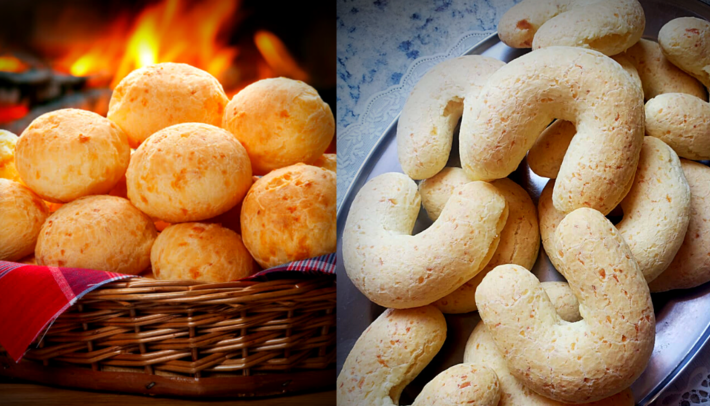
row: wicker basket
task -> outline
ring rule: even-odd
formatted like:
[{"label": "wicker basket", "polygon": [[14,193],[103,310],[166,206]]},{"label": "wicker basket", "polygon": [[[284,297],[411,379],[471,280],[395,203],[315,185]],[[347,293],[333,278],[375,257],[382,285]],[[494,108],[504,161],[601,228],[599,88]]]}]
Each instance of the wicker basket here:
[{"label": "wicker basket", "polygon": [[212,284],[183,281],[161,281],[149,279],[131,279],[107,284],[86,295],[53,323],[16,365],[4,352],[0,353],[0,375],[25,379],[48,384],[89,389],[160,395],[213,397],[236,396],[265,396],[300,391],[335,388],[335,325],[336,291],[334,278],[324,276],[300,280],[253,281]]}]

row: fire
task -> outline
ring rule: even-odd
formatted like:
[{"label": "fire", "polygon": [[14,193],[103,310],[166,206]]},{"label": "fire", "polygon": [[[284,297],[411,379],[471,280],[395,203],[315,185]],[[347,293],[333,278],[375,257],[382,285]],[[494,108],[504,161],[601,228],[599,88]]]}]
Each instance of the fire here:
[{"label": "fire", "polygon": [[11,55],[0,55],[0,71],[18,73],[24,72],[28,69],[28,65],[18,58]]},{"label": "fire", "polygon": [[262,55],[268,64],[278,76],[287,76],[291,78],[307,82],[309,78],[307,73],[299,67],[294,59],[289,53],[283,42],[275,35],[267,31],[261,30],[256,33],[254,39],[256,45]]},{"label": "fire", "polygon": [[191,4],[185,0],[164,0],[142,10],[136,17],[120,16],[108,29],[105,36],[96,39],[90,49],[76,50],[58,63],[73,75],[103,78],[113,88],[132,70],[148,65],[163,62],[176,62],[187,63],[205,70],[219,79],[225,74],[238,54],[238,48],[227,45],[228,39],[223,36],[229,29],[240,0],[211,0]]}]

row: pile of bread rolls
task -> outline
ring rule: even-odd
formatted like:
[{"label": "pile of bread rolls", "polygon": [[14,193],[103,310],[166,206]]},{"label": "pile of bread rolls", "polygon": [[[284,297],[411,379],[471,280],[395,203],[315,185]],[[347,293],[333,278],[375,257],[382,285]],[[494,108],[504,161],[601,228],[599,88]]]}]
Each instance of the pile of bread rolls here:
[{"label": "pile of bread rolls", "polygon": [[245,277],[263,269],[336,251],[336,193],[335,154],[325,154],[334,136],[334,120],[331,110],[314,89],[303,82],[282,78],[260,80],[238,92],[230,102],[219,82],[208,73],[186,64],[162,63],[137,69],[124,78],[113,92],[107,117],[77,109],[56,110],[36,118],[19,137],[0,130],[0,260],[33,261],[40,265],[85,268],[136,275],[151,268],[155,278],[223,282]]},{"label": "pile of bread rolls", "polygon": [[[444,62],[428,72],[414,88],[404,108],[397,129],[398,156],[404,173],[382,173],[363,186],[353,201],[343,233],[343,264],[354,285],[373,302],[389,308],[362,333],[346,360],[338,378],[337,391],[339,405],[398,405],[400,394],[445,344],[447,325],[442,313],[464,313],[478,310],[482,320],[468,340],[462,364],[447,369],[426,385],[413,404],[538,405],[634,405],[629,387],[647,366],[655,343],[655,318],[650,292],[694,287],[710,281],[710,167],[694,161],[710,159],[710,109],[705,86],[710,85],[710,22],[685,17],[668,22],[658,34],[659,42],[642,39],[646,19],[638,0],[524,0],[503,15],[498,28],[500,39],[511,47],[534,49],[507,64],[482,56],[465,56]],[[526,157],[533,172],[549,179],[536,207],[525,189],[506,178]],[[541,240],[548,258],[568,282],[541,282],[530,271],[537,258]],[[446,168],[458,119],[461,168]],[[428,229],[411,236],[421,206],[434,222]],[[604,216],[622,211],[623,219],[615,225]]]}]

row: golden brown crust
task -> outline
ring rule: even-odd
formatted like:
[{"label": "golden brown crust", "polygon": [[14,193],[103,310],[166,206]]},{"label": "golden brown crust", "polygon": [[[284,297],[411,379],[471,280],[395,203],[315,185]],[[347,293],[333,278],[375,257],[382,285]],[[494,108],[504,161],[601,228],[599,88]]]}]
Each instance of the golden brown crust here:
[{"label": "golden brown crust", "polygon": [[16,261],[33,253],[43,223],[49,215],[49,211],[44,202],[33,192],[22,184],[0,177],[0,260]]},{"label": "golden brown crust", "polygon": [[45,200],[56,202],[69,202],[83,196],[108,193],[124,175],[130,159],[130,151],[125,134],[117,125],[96,113],[77,109],[61,109],[44,114],[33,121],[18,140],[15,153],[15,164],[23,182]]},{"label": "golden brown crust", "polygon": [[135,275],[141,272],[150,265],[150,251],[157,234],[151,219],[136,208],[127,199],[111,196],[102,195],[84,197],[63,206],[47,219],[41,229],[35,252],[37,265],[84,268]]},{"label": "golden brown crust", "polygon": [[17,182],[21,182],[21,179],[15,165],[15,150],[18,139],[17,135],[5,130],[0,130],[0,178],[11,180]]},{"label": "golden brown crust", "polygon": [[695,160],[705,160],[710,159],[710,103],[691,95],[679,93],[666,93],[658,96],[648,101],[645,106],[646,116],[646,134],[666,142],[680,157]]},{"label": "golden brown crust", "polygon": [[184,123],[165,128],[147,139],[132,156],[126,176],[128,197],[134,205],[151,217],[173,223],[205,220],[225,212],[239,203],[244,197],[252,182],[252,175],[250,161],[243,146],[224,130],[207,124],[195,123]]},{"label": "golden brown crust", "polygon": [[330,170],[337,173],[337,154],[333,153],[326,153],[317,159],[312,165],[315,166]]},{"label": "golden brown crust", "polygon": [[262,267],[267,268],[290,262],[335,252],[336,248],[336,176],[332,171],[304,164],[297,164],[273,171],[255,182],[242,203],[241,220],[242,237],[247,248],[254,258]]},{"label": "golden brown crust", "polygon": [[220,83],[209,73],[189,65],[180,63],[161,63],[134,70],[119,83],[114,90],[109,104],[108,119],[119,125],[127,135],[130,146],[135,149],[149,136],[165,128],[176,124],[192,122],[210,124],[216,126],[221,126],[224,109],[229,101]]},{"label": "golden brown crust", "polygon": [[240,236],[233,231],[216,224],[202,223],[183,223],[169,226],[157,237],[151,251],[151,262],[153,273],[157,279],[168,280],[195,280],[211,283],[228,282],[246,277],[254,273],[257,269],[255,262],[243,244]]},{"label": "golden brown crust", "polygon": [[330,108],[321,98],[315,89],[303,82],[284,78],[263,79],[248,86],[235,95],[226,107],[222,126],[233,134],[245,147],[251,159],[254,173],[258,175],[264,175],[273,170],[301,162],[311,164],[323,154],[331,142],[335,129],[334,117]]}]

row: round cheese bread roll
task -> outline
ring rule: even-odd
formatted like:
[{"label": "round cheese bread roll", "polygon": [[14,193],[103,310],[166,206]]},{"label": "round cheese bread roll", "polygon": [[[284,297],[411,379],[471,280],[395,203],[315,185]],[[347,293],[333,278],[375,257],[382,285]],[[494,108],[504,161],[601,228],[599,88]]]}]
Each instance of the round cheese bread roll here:
[{"label": "round cheese bread roll", "polygon": [[337,173],[337,154],[333,153],[326,153],[317,159],[312,165],[315,166],[327,169]]},{"label": "round cheese bread roll", "polygon": [[15,163],[22,181],[43,199],[54,202],[69,202],[83,196],[108,193],[124,175],[130,159],[130,151],[125,134],[116,124],[93,112],[76,109],[63,109],[46,113],[35,119],[23,133],[17,143],[15,154]]},{"label": "round cheese bread roll", "polygon": [[160,63],[135,70],[125,77],[114,90],[109,104],[108,119],[119,125],[126,133],[131,147],[136,148],[148,137],[159,130],[176,124],[192,122],[211,124],[217,126],[221,124],[224,109],[229,101],[220,83],[209,73],[189,65],[178,63]]},{"label": "round cheese bread roll", "polygon": [[330,108],[320,97],[315,89],[302,82],[285,78],[264,79],[249,85],[237,94],[228,104],[224,114],[223,127],[229,131],[245,146],[250,157],[255,175],[263,175],[275,169],[301,162],[311,164],[325,152],[334,135],[334,118]]},{"label": "round cheese bread roll", "polygon": [[226,131],[211,125],[196,123],[185,123],[166,128],[149,137],[134,153],[126,174],[127,194],[132,203],[142,211],[152,217],[172,223],[198,221],[210,218],[225,212],[240,202],[252,183],[251,165],[244,147]]},{"label": "round cheese bread roll", "polygon": [[151,252],[151,261],[153,273],[157,279],[170,280],[195,280],[213,283],[226,282],[246,277],[254,273],[257,268],[251,256],[244,246],[241,237],[235,232],[217,224],[201,223],[182,223],[167,227],[157,238]]},{"label": "round cheese bread roll", "polygon": [[275,170],[254,183],[242,204],[241,221],[242,237],[247,248],[254,258],[262,267],[267,268],[290,262],[335,252],[336,248],[336,177],[334,172],[305,164],[298,164]]},{"label": "round cheese bread roll", "polygon": [[41,226],[49,215],[49,210],[43,201],[29,189],[19,183],[0,177],[0,260],[15,261],[33,253]]},{"label": "round cheese bread roll", "polygon": [[35,254],[38,265],[71,267],[93,269],[132,275],[138,274],[150,266],[150,251],[157,234],[151,219],[136,208],[127,200],[119,197],[103,195],[84,197],[63,206],[49,217],[42,227],[36,247]]},{"label": "round cheese bread roll", "polygon": [[13,181],[20,182],[21,180],[16,168],[14,159],[15,153],[15,149],[18,138],[15,134],[5,130],[0,130],[0,178],[8,179]]}]

